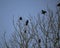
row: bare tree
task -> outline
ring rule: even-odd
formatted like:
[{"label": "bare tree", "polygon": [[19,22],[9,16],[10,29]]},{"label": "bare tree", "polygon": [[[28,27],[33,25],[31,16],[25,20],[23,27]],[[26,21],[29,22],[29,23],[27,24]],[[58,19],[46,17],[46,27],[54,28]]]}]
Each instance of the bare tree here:
[{"label": "bare tree", "polygon": [[[54,12],[48,8],[47,11],[45,11],[45,13],[43,14],[43,16],[40,15],[39,13],[38,16],[34,16],[33,18],[31,15],[29,18],[28,18],[29,20],[23,21],[23,20],[18,19],[18,23],[17,24],[18,29],[15,27],[14,20],[13,20],[13,24],[16,31],[15,31],[14,35],[12,36],[13,37],[13,40],[12,41],[13,43],[12,44],[14,44],[14,47],[16,46],[16,48],[20,47],[20,48],[37,48],[38,47],[38,48],[57,48],[60,45],[59,43],[59,35],[58,34],[59,34],[58,28],[59,26],[58,26],[58,19],[59,17],[58,17],[59,15],[57,14],[54,15]],[[19,45],[18,47],[17,45]],[[59,11],[58,12],[59,13]],[[17,42],[15,43],[15,42]],[[43,46],[45,46],[43,47]],[[16,43],[17,43],[17,44]],[[16,45],[15,44],[16,44]],[[12,45],[13,46],[13,45]]]},{"label": "bare tree", "polygon": [[[48,7],[47,12],[46,12],[47,14],[43,14],[43,16],[40,15],[38,15],[38,19],[37,21],[40,27],[41,31],[45,35],[43,36],[43,40],[44,40],[43,43],[44,44],[45,48],[59,48],[60,47],[60,33],[59,33],[60,32],[60,6],[57,8],[58,10],[57,10],[57,14],[50,9]],[[47,12],[48,12],[48,13]],[[55,14],[54,14],[55,13]]]},{"label": "bare tree", "polygon": [[[30,18],[30,20],[27,20],[23,22],[22,20],[18,19],[17,25],[18,29],[15,27],[14,21],[13,19],[13,23],[15,30],[14,34],[12,36],[12,40],[10,40],[11,42],[11,47],[12,47],[16,48],[14,47],[19,48],[41,48],[40,44],[41,42],[41,40],[38,34],[38,32],[37,28],[38,28],[36,23],[36,25],[34,24],[33,23]],[[22,24],[23,23],[25,24]]]},{"label": "bare tree", "polygon": [[7,41],[6,36],[6,32],[3,32],[3,37],[2,35],[0,41],[1,39],[0,44],[1,45],[0,48],[10,48],[9,42]]},{"label": "bare tree", "polygon": [[18,19],[16,24],[15,26],[14,17],[13,18],[13,25],[15,29],[15,30],[12,34],[12,36],[9,41],[9,46],[8,43],[6,41],[5,36],[4,34],[4,38],[5,46],[3,47],[10,48],[59,48],[60,46],[60,32],[59,34],[60,30],[60,6],[58,5],[57,4],[58,9],[57,7],[57,13],[53,12],[51,9],[47,8],[47,10],[42,10],[42,16],[40,13],[36,16],[29,16],[28,19],[24,20],[22,17],[18,17],[20,18]]}]

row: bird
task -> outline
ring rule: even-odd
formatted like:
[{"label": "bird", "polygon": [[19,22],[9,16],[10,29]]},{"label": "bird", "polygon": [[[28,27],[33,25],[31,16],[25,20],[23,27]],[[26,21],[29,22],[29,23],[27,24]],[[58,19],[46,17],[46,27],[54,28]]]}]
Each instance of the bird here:
[{"label": "bird", "polygon": [[57,37],[56,40],[59,40],[59,37]]},{"label": "bird", "polygon": [[30,21],[26,20],[26,24],[25,25],[27,26],[29,22]]},{"label": "bird", "polygon": [[44,10],[42,10],[42,14],[48,13]]},{"label": "bird", "polygon": [[60,3],[58,3],[57,6],[60,7]]},{"label": "bird", "polygon": [[19,20],[22,20],[22,17],[20,17]]},{"label": "bird", "polygon": [[26,30],[23,32],[26,33]]},{"label": "bird", "polygon": [[38,41],[40,44],[41,40],[41,39],[39,39]]}]

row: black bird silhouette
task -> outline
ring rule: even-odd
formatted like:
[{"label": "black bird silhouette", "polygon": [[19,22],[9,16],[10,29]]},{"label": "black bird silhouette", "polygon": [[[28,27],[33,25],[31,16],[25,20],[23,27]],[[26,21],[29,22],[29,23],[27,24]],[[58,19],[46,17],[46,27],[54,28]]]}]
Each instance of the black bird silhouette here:
[{"label": "black bird silhouette", "polygon": [[27,19],[26,24],[27,26],[29,22],[29,21]]},{"label": "black bird silhouette", "polygon": [[20,17],[19,20],[22,20],[22,17]]},{"label": "black bird silhouette", "polygon": [[57,6],[60,7],[60,3],[58,3]]},{"label": "black bird silhouette", "polygon": [[55,39],[58,40],[59,40],[59,36],[58,38]]},{"label": "black bird silhouette", "polygon": [[42,14],[48,13],[44,10],[42,10]]},{"label": "black bird silhouette", "polygon": [[26,30],[23,32],[26,33]]},{"label": "black bird silhouette", "polygon": [[41,39],[39,39],[38,41],[40,44],[41,40]]}]

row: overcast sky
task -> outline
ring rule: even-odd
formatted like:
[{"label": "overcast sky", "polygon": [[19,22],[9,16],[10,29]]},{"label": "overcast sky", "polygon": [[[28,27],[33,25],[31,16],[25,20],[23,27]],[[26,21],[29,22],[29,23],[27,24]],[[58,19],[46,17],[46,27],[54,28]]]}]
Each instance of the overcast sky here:
[{"label": "overcast sky", "polygon": [[12,20],[13,20],[13,15],[15,19],[15,22],[18,18],[18,16],[22,16],[25,17],[29,16],[30,13],[31,15],[32,16],[36,16],[38,12],[39,14],[42,9],[46,9],[47,7],[47,3],[50,9],[51,8],[53,11],[55,9],[56,1],[57,0],[0,0],[0,35],[1,33],[2,32],[7,31],[9,33],[14,31]]}]

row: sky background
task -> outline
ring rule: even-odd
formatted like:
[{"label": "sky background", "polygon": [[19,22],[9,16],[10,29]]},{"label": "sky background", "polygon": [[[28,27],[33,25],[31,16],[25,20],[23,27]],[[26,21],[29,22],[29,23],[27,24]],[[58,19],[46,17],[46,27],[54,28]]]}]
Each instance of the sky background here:
[{"label": "sky background", "polygon": [[2,35],[2,32],[6,31],[8,34],[14,31],[13,22],[12,23],[13,19],[13,15],[14,17],[15,23],[20,15],[21,16],[25,18],[30,15],[28,14],[31,14],[31,16],[36,16],[39,12],[40,14],[42,9],[46,9],[47,7],[47,3],[48,5],[48,7],[52,9],[53,10],[55,10],[56,5],[56,1],[58,0],[0,0],[0,35]]}]

